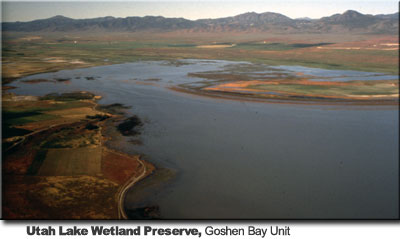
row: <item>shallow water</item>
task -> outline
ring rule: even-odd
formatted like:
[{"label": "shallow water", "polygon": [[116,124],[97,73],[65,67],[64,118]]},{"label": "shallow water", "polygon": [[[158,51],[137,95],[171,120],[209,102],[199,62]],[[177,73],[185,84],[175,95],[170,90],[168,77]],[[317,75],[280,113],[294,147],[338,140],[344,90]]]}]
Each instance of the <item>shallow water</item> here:
[{"label": "shallow water", "polygon": [[[131,145],[123,150],[133,153],[147,154],[147,159],[158,166],[176,169],[178,175],[169,186],[146,199],[148,205],[160,205],[162,218],[265,218],[315,219],[328,218],[398,218],[398,167],[398,108],[393,106],[331,106],[276,104],[226,100],[195,96],[168,90],[165,86],[204,81],[203,79],[187,77],[188,72],[214,71],[221,69],[228,64],[245,64],[222,61],[210,61],[189,60],[186,65],[174,66],[164,62],[141,62],[64,71],[35,75],[23,79],[36,79],[73,78],[69,83],[46,83],[34,84],[14,83],[18,88],[12,91],[21,94],[43,95],[47,93],[86,90],[100,94],[103,98],[100,104],[121,103],[132,106],[130,111],[146,121],[140,137],[144,145]],[[300,67],[279,68],[288,71],[303,71],[309,75],[321,70],[321,76],[338,77],[349,76],[349,71],[334,71]],[[135,208],[134,187],[126,197],[126,208]],[[88,76],[99,77],[94,80],[84,80]],[[372,74],[358,72],[359,76],[368,76]],[[160,81],[145,81],[159,77]],[[352,76],[357,76],[356,72],[351,71]],[[138,84],[145,82],[153,85]]]}]

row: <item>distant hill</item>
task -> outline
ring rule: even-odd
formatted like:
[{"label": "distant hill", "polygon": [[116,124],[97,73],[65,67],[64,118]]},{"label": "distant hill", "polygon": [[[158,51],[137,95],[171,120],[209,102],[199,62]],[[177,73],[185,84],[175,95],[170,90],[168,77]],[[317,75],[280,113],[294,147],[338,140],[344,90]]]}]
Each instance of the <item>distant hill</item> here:
[{"label": "distant hill", "polygon": [[8,22],[2,23],[2,31],[34,32],[60,32],[83,31],[127,32],[150,31],[184,31],[207,32],[244,32],[248,31],[292,33],[330,33],[351,32],[377,34],[397,34],[399,26],[399,13],[374,15],[362,14],[356,11],[349,10],[341,14],[335,14],[331,16],[318,19],[313,19],[305,18],[293,19],[278,13],[269,12],[261,13],[250,12],[231,17],[212,19],[202,19],[193,21],[182,18],[167,18],[159,16],[131,17],[122,18],[108,17],[104,17],[89,19],[73,19],[61,16],[27,22]]}]

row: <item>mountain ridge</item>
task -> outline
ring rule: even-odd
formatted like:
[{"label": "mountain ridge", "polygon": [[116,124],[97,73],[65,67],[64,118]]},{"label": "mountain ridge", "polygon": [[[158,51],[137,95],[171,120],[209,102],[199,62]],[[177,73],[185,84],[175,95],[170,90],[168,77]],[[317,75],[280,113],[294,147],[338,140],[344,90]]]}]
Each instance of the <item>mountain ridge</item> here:
[{"label": "mountain ridge", "polygon": [[168,18],[160,16],[150,16],[138,17],[132,16],[123,18],[119,18],[110,16],[85,19],[75,19],[59,15],[54,16],[46,19],[40,19],[27,22],[2,22],[2,31],[32,32],[58,32],[81,31],[100,31],[111,32],[115,31],[126,32],[151,31],[173,31],[224,32],[235,31],[244,32],[248,31],[297,33],[312,32],[318,33],[341,32],[358,32],[363,33],[394,34],[398,33],[399,21],[399,13],[374,15],[361,13],[353,10],[348,10],[341,14],[340,13],[318,19],[301,18],[293,19],[282,14],[273,12],[266,12],[262,13],[250,12],[243,13],[235,16],[211,19],[206,19],[190,20],[183,18]]}]

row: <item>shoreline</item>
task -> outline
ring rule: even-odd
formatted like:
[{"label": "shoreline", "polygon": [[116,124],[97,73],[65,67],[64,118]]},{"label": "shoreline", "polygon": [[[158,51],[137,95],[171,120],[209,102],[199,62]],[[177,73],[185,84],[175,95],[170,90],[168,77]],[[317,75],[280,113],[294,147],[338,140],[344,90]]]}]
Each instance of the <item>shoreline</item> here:
[{"label": "shoreline", "polygon": [[[164,88],[177,92],[185,93],[202,97],[207,97],[231,100],[240,101],[260,102],[264,103],[279,104],[308,105],[353,105],[358,106],[362,105],[369,106],[378,106],[382,105],[387,106],[394,105],[398,105],[399,101],[398,97],[381,98],[377,99],[377,97],[371,96],[363,98],[355,98],[353,99],[348,97],[342,98],[335,98],[334,96],[321,98],[304,95],[293,95],[297,97],[290,100],[290,97],[283,97],[274,95],[270,96],[259,96],[255,94],[246,93],[222,90],[206,90],[193,88],[183,87],[179,85],[174,86],[168,86]],[[34,73],[23,74],[19,77],[4,78],[12,81],[2,82],[2,89],[6,88],[5,90],[11,89],[15,87],[9,85],[13,81],[21,78],[43,73],[56,72],[63,70],[71,70],[109,65],[124,64],[124,63],[110,63],[108,64],[96,64],[89,66],[82,66],[62,68],[54,71],[42,71]],[[169,60],[164,59],[160,61],[174,61],[173,59]],[[137,60],[140,61],[154,61],[152,60]],[[174,59],[178,61],[182,59]],[[253,63],[250,60],[249,63]],[[124,62],[129,64],[130,62]],[[41,83],[39,82],[35,83],[34,84]],[[134,62],[138,61],[131,61]]]},{"label": "shoreline", "polygon": [[[126,212],[124,205],[126,194],[127,191],[131,188],[138,182],[147,177],[151,175],[156,169],[154,165],[142,159],[142,155],[138,155],[132,156],[121,151],[116,149],[113,149],[112,146],[105,146],[105,145],[109,140],[105,138],[102,143],[104,146],[103,150],[111,153],[116,154],[122,157],[134,158],[136,162],[140,163],[142,173],[141,171],[140,175],[136,175],[137,172],[133,173],[132,175],[119,185],[118,191],[115,195],[118,213],[118,219],[129,219]],[[119,121],[127,118],[130,116],[120,115],[113,115],[113,119]],[[105,126],[104,130],[108,128],[105,127],[115,127],[115,124],[110,126]],[[96,103],[96,107],[101,105]],[[123,137],[122,135],[117,137]],[[104,133],[105,135],[108,133]]]},{"label": "shoreline", "polygon": [[[124,202],[126,194],[126,192],[138,182],[143,179],[147,177],[147,168],[144,162],[144,160],[141,160],[138,156],[136,159],[140,164],[142,168],[142,173],[138,176],[133,175],[132,177],[128,179],[125,183],[120,186],[117,195],[116,195],[118,207],[118,218],[121,219],[129,219],[127,215],[126,216],[126,211],[124,206]],[[105,146],[105,150],[109,150],[112,151],[117,154],[123,155],[123,153],[116,151],[111,150],[106,147]]]},{"label": "shoreline", "polygon": [[249,94],[238,93],[234,92],[218,91],[208,91],[196,89],[190,89],[177,86],[166,87],[172,91],[203,97],[221,99],[237,101],[243,101],[264,103],[275,104],[298,105],[322,105],[345,106],[395,106],[399,104],[399,99],[381,100],[364,100],[336,99],[328,100],[308,99],[310,100],[300,99],[297,100],[293,99],[281,99],[277,97],[275,98],[260,97]]},{"label": "shoreline", "polygon": [[[189,94],[192,96],[208,97],[231,100],[246,101],[281,104],[315,105],[346,105],[369,106],[398,106],[398,100],[374,101],[363,100],[357,101],[345,100],[341,101],[329,100],[325,101],[311,100],[300,100],[272,99],[268,99],[254,96],[224,92],[205,92],[201,90],[180,88],[181,87],[166,87],[167,89],[178,92]],[[114,196],[116,203],[118,219],[128,219],[124,203],[127,191],[131,188],[135,186],[135,184],[148,176],[154,169],[148,169],[146,165],[150,163],[140,159],[140,156],[131,156],[119,151],[116,151],[104,145],[109,139],[103,139],[101,145],[104,151],[109,151],[118,154],[123,157],[131,157],[141,166],[141,170],[132,174],[126,181],[118,185],[118,189]],[[3,96],[7,91],[9,86],[7,82],[3,87]],[[92,102],[94,106],[91,108],[96,109],[99,104],[94,99]],[[119,116],[114,115],[109,119],[118,119]],[[45,72],[39,72],[34,74],[39,74]],[[43,130],[46,131],[50,129],[50,128]],[[121,119],[125,117],[121,116]],[[141,173],[138,175],[135,173]]]},{"label": "shoreline", "polygon": [[[3,167],[6,166],[2,173],[5,180],[5,189],[2,193],[5,197],[3,211],[3,216],[8,219],[44,219],[48,218],[71,219],[75,218],[88,219],[128,219],[123,205],[126,191],[139,181],[151,174],[155,167],[151,164],[140,159],[140,155],[129,155],[112,149],[105,145],[108,139],[104,131],[109,127],[116,127],[112,124],[106,125],[107,120],[122,119],[128,116],[110,114],[95,108],[100,105],[96,102],[97,96],[90,100],[80,100],[76,103],[90,105],[92,112],[103,112],[106,120],[88,119],[84,120],[78,119],[61,123],[59,118],[54,119],[55,123],[49,127],[42,127],[36,123],[38,129],[22,136],[17,136],[17,141],[12,140],[11,145],[5,150],[3,137]],[[64,133],[81,125],[97,125],[96,138],[100,137],[99,143],[91,143],[87,146],[76,148],[60,148],[61,152],[65,152],[80,162],[72,167],[83,167],[78,164],[98,159],[97,167],[107,174],[97,173],[57,173],[58,169],[54,168],[55,171],[44,170],[53,160],[49,161],[50,153],[58,149],[46,149],[42,160],[34,174],[28,173],[17,173],[14,168],[15,160],[22,163],[19,167],[21,172],[27,172],[35,163],[39,151],[32,151],[34,147],[30,147],[26,145],[37,145],[41,137],[47,138]],[[58,214],[56,208],[60,206],[68,208],[70,203],[82,206],[91,202],[82,202],[85,197],[103,197],[99,187],[107,186],[108,195],[114,194],[115,201],[114,205],[102,204],[104,201],[95,202],[91,206],[100,209],[82,213],[76,212],[69,214]],[[3,90],[2,108],[3,112],[6,106],[8,111],[11,104],[40,104],[52,102],[48,100],[40,100],[32,101],[31,97],[21,97]],[[32,213],[21,215],[11,202],[21,200],[28,204],[39,202],[41,206],[32,209]],[[63,184],[70,182],[74,184],[82,180],[89,181],[88,188],[81,190],[80,186],[64,187]],[[60,190],[65,194],[70,195],[68,205],[61,202],[59,198]],[[100,152],[93,155],[80,155],[73,154],[74,149],[85,152]],[[50,207],[54,208],[49,216],[44,208]],[[49,197],[45,195],[48,190],[53,193]],[[23,189],[28,191],[28,197],[24,196]],[[19,157],[15,151],[23,152]],[[73,193],[77,189],[80,193]],[[37,190],[39,194],[32,193]],[[5,98],[11,96],[11,100]],[[120,170],[124,170],[122,176]],[[88,193],[93,190],[97,192]],[[86,135],[83,132],[78,134]],[[22,186],[23,190],[18,190]],[[75,109],[79,111],[80,107]],[[54,200],[50,197],[57,198]]]}]

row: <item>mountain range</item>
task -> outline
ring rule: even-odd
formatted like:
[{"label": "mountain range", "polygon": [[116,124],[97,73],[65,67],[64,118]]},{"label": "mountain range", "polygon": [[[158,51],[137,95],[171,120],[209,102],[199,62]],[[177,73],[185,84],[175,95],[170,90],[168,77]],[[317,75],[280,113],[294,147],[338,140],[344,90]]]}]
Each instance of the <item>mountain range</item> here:
[{"label": "mountain range", "polygon": [[182,18],[167,18],[159,16],[131,17],[122,18],[108,17],[104,17],[88,19],[74,19],[58,15],[47,19],[36,20],[28,22],[6,22],[2,23],[2,31],[31,32],[60,32],[83,31],[127,32],[150,31],[179,31],[202,32],[264,32],[299,33],[333,33],[344,32],[378,34],[398,34],[399,24],[399,13],[374,15],[366,14],[362,14],[356,11],[349,10],[343,13],[317,19],[303,18],[293,19],[281,14],[270,12],[260,13],[250,12],[230,17],[211,19],[189,20]]}]

